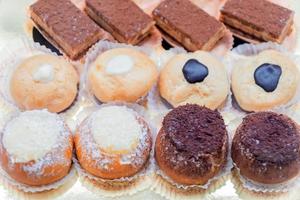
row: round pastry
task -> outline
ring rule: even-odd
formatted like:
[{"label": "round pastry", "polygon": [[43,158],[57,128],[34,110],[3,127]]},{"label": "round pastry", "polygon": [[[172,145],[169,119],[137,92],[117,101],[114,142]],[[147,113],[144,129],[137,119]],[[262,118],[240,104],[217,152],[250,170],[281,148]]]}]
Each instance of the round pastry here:
[{"label": "round pastry", "polygon": [[166,115],[163,121],[162,127],[159,132],[156,140],[155,149],[155,157],[158,165],[163,172],[177,183],[188,185],[203,185],[220,172],[226,163],[228,150],[228,136],[224,122],[219,112],[211,110],[205,107],[201,107],[197,105],[188,104],[184,106],[180,106],[174,109]]},{"label": "round pastry", "polygon": [[273,113],[274,112],[259,112],[246,116],[241,124],[238,128],[234,137],[232,147],[232,158],[241,175],[252,181],[265,184],[272,184],[283,183],[299,175],[300,169],[300,135],[298,125],[285,115]]},{"label": "round pastry", "polygon": [[71,64],[62,58],[52,55],[45,55],[36,55],[23,60],[13,73],[10,82],[10,90],[12,97],[19,107],[24,110],[43,109],[47,109],[52,112],[61,112],[70,106],[74,100],[77,94],[77,87],[79,80],[78,74]]},{"label": "round pastry", "polygon": [[118,48],[116,49],[108,50],[97,57],[96,61],[91,66],[88,73],[88,79],[91,90],[98,100],[102,102],[118,101],[135,102],[139,99],[147,94],[156,81],[158,76],[158,72],[154,63],[145,54],[129,48]]},{"label": "round pastry", "polygon": [[72,135],[69,129],[61,118],[57,115],[44,110],[35,110],[33,111],[27,111],[22,113],[8,121],[1,133],[0,153],[1,165],[8,175],[18,182],[32,186],[40,186],[53,183],[65,177],[69,172],[71,165],[73,142]]},{"label": "round pastry", "polygon": [[168,61],[161,72],[159,83],[159,88],[161,96],[168,101],[171,105],[175,107],[189,103],[201,105],[213,109],[215,109],[222,106],[225,102],[230,89],[230,85],[224,65],[207,52],[197,51],[198,52],[187,54],[180,54],[175,56]]},{"label": "round pastry", "polygon": [[150,130],[144,119],[133,110],[124,106],[117,106],[110,105],[101,108],[93,113],[81,123],[75,135],[75,145],[78,159],[81,167],[94,176],[106,179],[115,179],[133,176],[143,169],[147,162],[150,154],[152,142]]},{"label": "round pastry", "polygon": [[236,100],[241,108],[247,111],[262,111],[274,108],[274,107],[287,104],[296,94],[299,83],[299,72],[296,65],[290,58],[279,52],[272,50],[266,50],[255,56],[241,62],[241,64],[234,67],[232,74],[232,89]]}]

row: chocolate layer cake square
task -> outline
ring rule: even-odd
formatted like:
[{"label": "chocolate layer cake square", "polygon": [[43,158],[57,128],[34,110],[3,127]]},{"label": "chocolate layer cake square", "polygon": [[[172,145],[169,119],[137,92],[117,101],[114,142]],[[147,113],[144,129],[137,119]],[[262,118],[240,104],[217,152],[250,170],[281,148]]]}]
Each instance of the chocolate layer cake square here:
[{"label": "chocolate layer cake square", "polygon": [[211,50],[215,46],[216,42],[224,36],[226,28],[223,24],[211,16],[188,0],[165,0],[153,11],[153,15],[155,20],[157,24],[161,29],[172,37],[176,40],[187,49],[191,51],[202,50]]},{"label": "chocolate layer cake square", "polygon": [[64,51],[64,53],[72,59],[76,59],[82,56],[88,49],[90,47],[99,40],[101,39],[104,34],[104,29],[99,28],[97,24],[75,6],[71,1],[67,0],[38,0],[37,2],[30,6],[29,10],[31,18],[35,25],[51,43],[55,43],[53,45]]},{"label": "chocolate layer cake square", "polygon": [[86,5],[85,10],[88,15],[102,27],[107,31],[111,33],[116,40],[123,43],[134,44],[138,43],[149,34],[152,27],[154,26],[155,22],[145,13],[131,0],[86,0]]},{"label": "chocolate layer cake square", "polygon": [[291,30],[293,19],[294,13],[290,10],[268,1],[269,0],[228,0],[224,6],[221,11],[221,20],[228,26],[236,30],[265,41],[272,41],[276,42],[281,43]]}]

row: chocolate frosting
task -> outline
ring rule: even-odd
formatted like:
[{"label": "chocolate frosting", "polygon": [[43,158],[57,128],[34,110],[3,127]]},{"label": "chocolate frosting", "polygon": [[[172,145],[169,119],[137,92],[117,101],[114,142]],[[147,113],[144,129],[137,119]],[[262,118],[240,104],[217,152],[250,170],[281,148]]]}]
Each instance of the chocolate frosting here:
[{"label": "chocolate frosting", "polygon": [[275,4],[267,0],[228,0],[221,11],[223,13],[231,17],[233,17],[245,24],[248,24],[254,27],[259,31],[264,31],[270,34],[274,37],[278,38],[281,34],[291,16],[294,15],[292,11],[288,9]]},{"label": "chocolate frosting", "polygon": [[[221,158],[226,154],[226,148],[228,138],[227,133],[223,119],[218,111],[213,111],[205,107],[201,107],[197,105],[191,105],[189,104],[184,106],[180,106],[174,109],[164,117],[163,124],[161,131],[163,131],[162,138],[162,142],[164,149],[164,154],[167,164],[178,172],[189,176],[190,177],[204,176],[207,172],[211,170],[212,166],[216,164],[220,166],[225,162],[225,158]],[[212,163],[212,157],[223,160],[223,163]]]},{"label": "chocolate frosting", "polygon": [[188,0],[165,0],[153,11],[153,15],[160,18],[173,29],[177,30],[187,37],[191,39],[192,42],[202,46],[222,28],[222,23],[217,20],[198,7]]},{"label": "chocolate frosting", "polygon": [[136,36],[150,24],[152,23],[152,19],[137,6],[133,1],[129,0],[86,0],[87,6],[91,9],[100,17],[110,25],[116,31],[120,34],[127,39],[129,39]]},{"label": "chocolate frosting", "polygon": [[243,119],[243,122],[238,131],[234,139],[233,152],[237,147],[243,150],[249,159],[254,159],[255,163],[253,163],[259,167],[269,165],[276,165],[280,166],[287,165],[296,160],[300,158],[300,136],[297,128],[295,123],[291,120],[283,115],[270,112],[262,112],[249,115]]}]

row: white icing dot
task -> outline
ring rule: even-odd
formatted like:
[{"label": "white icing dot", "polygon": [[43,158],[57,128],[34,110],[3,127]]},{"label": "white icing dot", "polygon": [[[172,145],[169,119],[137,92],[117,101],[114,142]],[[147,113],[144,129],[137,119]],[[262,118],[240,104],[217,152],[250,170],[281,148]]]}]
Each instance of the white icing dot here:
[{"label": "white icing dot", "polygon": [[39,66],[37,70],[33,73],[33,77],[34,81],[45,83],[51,82],[54,78],[54,70],[53,66],[48,64],[44,64],[44,65]]},{"label": "white icing dot", "polygon": [[111,150],[115,151],[119,151],[130,150],[133,146],[137,144],[143,132],[143,126],[138,122],[134,113],[125,106],[107,106],[109,107],[104,107],[99,110],[93,114],[91,128],[93,136],[97,144],[102,148]]},{"label": "white icing dot", "polygon": [[62,123],[58,123],[58,116],[45,110],[39,111],[29,111],[21,113],[20,115],[8,122],[8,123],[4,130],[3,137],[3,143],[4,147],[9,154],[9,155],[13,157],[14,162],[27,162],[33,160],[37,160],[44,157],[56,144],[58,140],[63,127]]},{"label": "white icing dot", "polygon": [[117,56],[112,58],[108,63],[105,69],[106,69],[106,72],[110,74],[121,74],[125,73],[129,71],[133,68],[134,64],[134,62],[131,57],[130,57],[126,55],[119,55]]}]

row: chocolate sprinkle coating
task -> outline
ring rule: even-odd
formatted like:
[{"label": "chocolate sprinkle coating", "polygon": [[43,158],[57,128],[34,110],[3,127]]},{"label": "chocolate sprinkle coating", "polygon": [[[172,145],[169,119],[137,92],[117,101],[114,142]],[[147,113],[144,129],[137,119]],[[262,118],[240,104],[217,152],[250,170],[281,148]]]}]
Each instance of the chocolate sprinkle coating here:
[{"label": "chocolate sprinkle coating", "polygon": [[271,164],[272,165],[287,165],[296,160],[300,158],[300,136],[297,128],[295,123],[288,118],[283,115],[270,112],[262,112],[249,115],[243,119],[243,123],[239,128],[237,133],[235,136],[233,144],[233,152],[235,151],[234,149],[239,148],[244,149],[247,153],[247,157],[255,160],[256,165],[260,166],[261,165]]},{"label": "chocolate sprinkle coating", "polygon": [[[227,144],[228,137],[225,125],[221,115],[218,111],[214,111],[204,107],[189,104],[184,106],[179,106],[166,115],[163,121],[163,125],[161,131],[163,131],[162,138],[162,144],[164,148],[164,157],[167,165],[179,173],[192,177],[204,176],[208,172],[210,171],[214,163],[211,162],[211,155],[225,162],[226,158],[222,158],[224,149]],[[217,163],[219,166],[225,163]]]}]

